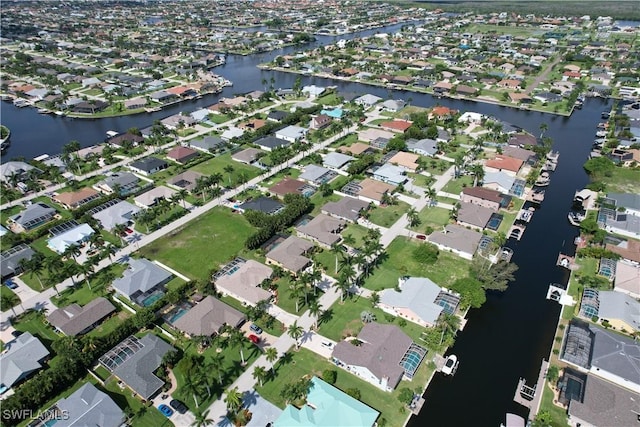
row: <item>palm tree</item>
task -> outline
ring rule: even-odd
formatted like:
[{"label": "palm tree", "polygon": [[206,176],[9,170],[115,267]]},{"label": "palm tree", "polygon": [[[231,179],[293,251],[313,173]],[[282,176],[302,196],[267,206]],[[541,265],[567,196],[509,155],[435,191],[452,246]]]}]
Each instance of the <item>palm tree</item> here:
[{"label": "palm tree", "polygon": [[215,353],[210,359],[206,367],[217,374],[219,383],[221,386],[222,382],[222,374],[224,370],[224,359],[221,353]]},{"label": "palm tree", "polygon": [[322,274],[317,264],[317,263],[314,262],[311,273],[309,275],[310,280],[314,290],[314,295],[316,295],[317,285],[320,280],[322,280]]},{"label": "palm tree", "polygon": [[109,243],[109,245],[105,245],[102,249],[100,254],[102,257],[107,256],[111,261],[117,252],[117,248]]},{"label": "palm tree", "polygon": [[442,330],[442,334],[440,344],[442,343],[442,340],[445,334],[451,333],[454,335],[456,334],[459,328],[460,324],[460,318],[453,314],[446,313],[442,313],[438,319],[437,324]]},{"label": "palm tree", "polygon": [[105,243],[104,237],[99,233],[95,233],[90,236],[89,241],[90,247],[96,249],[103,246]]},{"label": "palm tree", "polygon": [[300,348],[299,338],[300,339],[304,333],[304,328],[303,330],[302,326],[297,325],[297,319],[294,323],[289,326],[287,330],[287,334],[296,341],[296,349]]},{"label": "palm tree", "polygon": [[60,297],[60,295],[57,288],[57,279],[52,275],[45,277],[45,284],[48,288],[50,286],[54,288],[55,291],[57,296]]},{"label": "palm tree", "polygon": [[290,291],[290,297],[294,299],[295,303],[296,313],[300,312],[299,311],[299,300],[301,296],[301,294],[303,290],[302,284],[295,280],[293,281],[292,281],[289,287]]},{"label": "palm tree", "polygon": [[351,286],[347,279],[342,274],[340,278],[335,284],[335,285],[341,292],[341,302],[344,302],[345,297]]},{"label": "palm tree", "polygon": [[420,219],[417,211],[412,206],[407,213],[407,217],[409,224],[410,227],[415,227],[419,225],[420,223]]},{"label": "palm tree", "polygon": [[278,358],[278,354],[277,350],[273,347],[268,347],[265,352],[266,359],[270,364],[271,362],[271,367],[272,375],[274,372],[274,363]]},{"label": "palm tree", "polygon": [[200,393],[201,389],[201,382],[200,378],[196,378],[193,373],[186,376],[185,381],[183,385],[185,392],[192,394],[196,407],[197,408],[199,407],[199,403],[196,396]]},{"label": "palm tree", "polygon": [[454,176],[455,178],[459,178],[463,167],[464,167],[465,161],[464,162],[464,157],[460,155],[459,155],[455,157],[454,162]]},{"label": "palm tree", "polygon": [[243,334],[240,330],[234,329],[234,330],[230,332],[229,341],[230,345],[234,347],[239,345],[240,347],[240,351],[242,363],[242,365],[245,365],[245,361],[243,352],[243,348],[245,340],[245,338]]},{"label": "palm tree", "polygon": [[220,182],[222,182],[223,176],[220,172],[216,172],[209,176],[208,180],[209,184],[215,186],[219,186]]},{"label": "palm tree", "polygon": [[74,276],[80,274],[80,265],[74,262],[75,263],[68,263],[64,264],[64,266],[62,270],[66,277],[69,277],[72,281],[74,289],[78,285],[76,284]]},{"label": "palm tree", "polygon": [[263,382],[266,377],[267,372],[264,368],[260,366],[256,366],[253,371],[252,375],[254,379],[259,381],[261,387],[263,386]]},{"label": "palm tree", "polygon": [[237,387],[227,391],[224,400],[227,406],[227,408],[230,412],[234,413],[241,408],[242,404],[242,395],[239,391]]},{"label": "palm tree", "polygon": [[[126,246],[123,235],[126,234],[126,230],[127,228],[125,224],[117,224],[113,229],[113,233],[115,233],[120,239],[123,247]],[[137,219],[141,222],[147,222],[145,221],[144,221],[145,215],[148,215],[146,210],[137,214]],[[147,227],[147,233],[148,231],[148,225]]]},{"label": "palm tree", "polygon": [[91,263],[85,262],[86,263],[79,264],[78,267],[78,271],[79,273],[84,275],[84,278],[87,284],[90,291],[92,290],[91,285],[89,280],[89,276],[93,274],[95,272],[95,268]]},{"label": "palm tree", "polygon": [[191,425],[189,426],[194,427],[207,427],[212,425],[216,422],[214,420],[208,417],[210,410],[207,410],[203,412],[196,411],[194,415],[195,415],[195,419]]},{"label": "palm tree", "polygon": [[371,295],[372,306],[375,307],[377,306],[380,301],[380,297],[378,293],[379,292],[373,292]]},{"label": "palm tree", "polygon": [[319,316],[322,312],[322,305],[316,300],[312,300],[310,304],[309,305],[309,310],[310,314],[314,317],[314,329],[318,329],[318,318]]},{"label": "palm tree", "polygon": [[225,172],[227,172],[229,175],[229,184],[231,187],[231,175],[232,173],[235,169],[231,164],[227,165],[223,168]]},{"label": "palm tree", "polygon": [[76,257],[80,255],[81,253],[80,247],[77,245],[73,244],[68,246],[67,246],[62,255],[68,259],[69,257],[73,258],[74,261],[76,261]]},{"label": "palm tree", "polygon": [[483,164],[474,163],[476,164],[471,165],[469,169],[472,174],[474,177],[474,187],[478,185],[483,180],[485,173],[484,169],[482,165]]},{"label": "palm tree", "polygon": [[354,246],[356,242],[355,238],[349,233],[348,233],[343,236],[343,241],[344,245],[352,247],[354,247]]},{"label": "palm tree", "polygon": [[183,208],[186,209],[186,207],[185,200],[188,194],[187,190],[183,188],[181,188],[181,189],[177,191],[173,197],[173,199],[179,202],[181,201],[182,203]]},{"label": "palm tree", "polygon": [[45,266],[43,262],[44,257],[40,253],[36,252],[30,259],[24,259],[19,262],[23,271],[29,271],[29,276],[31,277],[35,276],[42,289],[44,289],[44,287],[40,277],[40,273],[44,270]]},{"label": "palm tree", "polygon": [[331,245],[331,252],[335,254],[335,274],[337,274],[338,270],[338,254],[341,253],[344,248],[340,243],[337,242]]},{"label": "palm tree", "polygon": [[425,196],[430,200],[430,205],[432,206],[436,203],[438,203],[435,200],[437,193],[435,189],[436,188],[431,187],[425,192]]}]

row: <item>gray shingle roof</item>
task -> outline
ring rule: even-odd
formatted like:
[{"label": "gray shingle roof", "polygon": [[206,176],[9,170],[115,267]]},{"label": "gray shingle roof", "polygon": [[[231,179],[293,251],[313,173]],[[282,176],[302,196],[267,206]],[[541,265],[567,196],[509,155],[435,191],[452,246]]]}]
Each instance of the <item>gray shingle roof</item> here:
[{"label": "gray shingle roof", "polygon": [[628,427],[638,424],[638,414],[640,396],[636,393],[615,385],[610,382],[602,380],[592,375],[588,375],[585,386],[583,402],[575,400],[571,400],[568,410],[569,415],[575,420],[576,418],[590,425],[613,427]]},{"label": "gray shingle roof", "polygon": [[320,214],[306,224],[295,228],[300,233],[315,239],[321,243],[329,246],[341,240],[339,232],[345,225],[345,220],[333,217],[324,214]]},{"label": "gray shingle roof", "polygon": [[128,172],[118,172],[109,176],[99,183],[99,185],[103,185],[113,189],[116,184],[122,188],[126,188],[132,186],[134,186],[141,180],[132,173]]},{"label": "gray shingle roof", "polygon": [[217,299],[212,296],[208,296],[189,310],[174,323],[175,327],[192,336],[209,336],[219,332],[224,325],[228,325],[236,328],[245,318],[243,313]]},{"label": "gray shingle roof", "polygon": [[425,278],[411,277],[401,284],[401,292],[391,289],[386,289],[380,293],[380,303],[396,308],[408,308],[419,316],[421,320],[429,324],[435,324],[443,309],[443,307],[434,303],[440,292],[441,288],[429,279]]},{"label": "gray shingle roof", "polygon": [[493,210],[476,204],[461,202],[459,211],[458,212],[457,220],[461,222],[482,228],[484,228],[487,224],[494,212]]},{"label": "gray shingle roof", "polygon": [[94,214],[93,217],[100,222],[103,227],[107,230],[111,230],[120,224],[127,224],[128,222],[133,220],[133,216],[141,210],[140,208],[126,201],[122,201],[118,203]]},{"label": "gray shingle roof", "polygon": [[148,291],[160,284],[166,281],[173,276],[172,274],[152,262],[145,259],[132,259],[129,267],[124,273],[123,277],[114,281],[112,286],[121,293],[130,297],[135,293],[139,291],[143,293]]},{"label": "gray shingle roof", "polygon": [[352,156],[336,152],[330,152],[325,156],[323,160],[323,164],[328,167],[339,168],[343,167],[347,163],[353,161],[355,158]]},{"label": "gray shingle roof", "polygon": [[121,380],[145,400],[150,397],[164,385],[164,381],[157,377],[154,373],[159,367],[162,361],[163,356],[168,352],[174,350],[172,346],[153,334],[149,333],[138,340],[144,346],[112,371]]},{"label": "gray shingle roof", "polygon": [[59,409],[67,414],[68,418],[62,417],[55,422],[57,427],[77,427],[86,426],[115,427],[122,425],[126,417],[124,413],[112,399],[105,393],[99,390],[92,383],[87,383],[80,388],[68,397],[59,400],[56,405]]},{"label": "gray shingle roof", "polygon": [[273,199],[266,197],[259,197],[259,198],[246,202],[240,205],[239,208],[245,211],[249,210],[253,210],[263,212],[269,214],[273,214],[281,210],[284,206],[283,204]]},{"label": "gray shingle roof", "polygon": [[147,158],[140,159],[134,162],[129,165],[133,168],[144,171],[148,172],[155,169],[167,166],[167,162],[163,160],[153,157],[145,157]]},{"label": "gray shingle roof", "polygon": [[406,141],[406,145],[408,150],[420,154],[424,153],[433,156],[437,151],[437,141],[430,139],[422,139],[420,140],[410,139]]},{"label": "gray shingle roof", "polygon": [[612,199],[616,201],[616,207],[622,207],[629,208],[635,210],[640,210],[640,194],[626,193],[608,193],[606,198]]},{"label": "gray shingle roof", "polygon": [[0,254],[0,270],[2,277],[5,277],[20,271],[20,261],[24,259],[30,260],[35,253],[30,247],[25,244],[21,244],[13,248]]},{"label": "gray shingle roof", "polygon": [[334,216],[352,221],[356,221],[360,217],[360,212],[368,207],[370,203],[350,197],[344,197],[336,202],[327,202],[322,208],[322,212]]},{"label": "gray shingle roof", "polygon": [[283,267],[291,271],[297,272],[306,266],[310,263],[310,259],[303,256],[302,254],[314,247],[313,243],[303,239],[294,236],[290,236],[283,242],[266,254],[266,257],[281,264]]},{"label": "gray shingle roof", "polygon": [[33,203],[24,210],[17,214],[10,217],[11,220],[17,224],[21,225],[23,228],[28,229],[51,219],[58,211],[43,203],[39,202],[40,203]]},{"label": "gray shingle roof", "polygon": [[66,307],[56,309],[50,313],[47,317],[48,322],[65,334],[71,336],[77,335],[116,310],[113,304],[103,297],[99,297],[87,303],[83,308],[77,304],[72,304]]},{"label": "gray shingle roof", "polygon": [[337,173],[327,168],[311,164],[305,167],[305,171],[299,176],[299,180],[300,179],[308,181],[318,184],[330,181],[332,179],[337,175]]},{"label": "gray shingle roof", "polygon": [[477,231],[469,230],[461,226],[450,224],[445,227],[446,233],[435,232],[430,235],[428,239],[431,242],[445,246],[452,249],[458,250],[465,253],[474,254],[483,235]]},{"label": "gray shingle roof", "polygon": [[[599,298],[599,305],[598,316],[602,319],[619,319],[638,330],[640,330],[640,302],[626,294],[615,291],[599,291],[598,300]],[[640,284],[636,285],[640,288]]]},{"label": "gray shingle roof", "polygon": [[0,355],[0,384],[9,387],[36,370],[42,368],[40,361],[47,357],[50,353],[40,341],[29,332],[25,332],[14,340],[7,344],[8,349],[6,353]]}]

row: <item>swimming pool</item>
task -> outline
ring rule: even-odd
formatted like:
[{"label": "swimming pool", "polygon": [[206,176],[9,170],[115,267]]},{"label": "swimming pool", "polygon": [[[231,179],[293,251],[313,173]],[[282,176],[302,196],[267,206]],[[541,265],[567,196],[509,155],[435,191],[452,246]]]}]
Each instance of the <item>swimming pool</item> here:
[{"label": "swimming pool", "polygon": [[488,225],[487,223],[487,228],[494,231],[498,229],[503,219],[503,216],[498,214],[493,214],[489,220]]},{"label": "swimming pool", "polygon": [[165,292],[159,291],[157,291],[152,294],[148,296],[144,299],[142,300],[142,304],[144,307],[148,307],[152,305],[158,300],[163,297],[164,293]]}]

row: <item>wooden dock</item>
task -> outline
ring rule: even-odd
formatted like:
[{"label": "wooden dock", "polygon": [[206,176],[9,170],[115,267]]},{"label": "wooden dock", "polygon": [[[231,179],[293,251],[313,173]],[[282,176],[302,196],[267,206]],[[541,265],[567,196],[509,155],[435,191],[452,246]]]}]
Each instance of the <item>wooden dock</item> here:
[{"label": "wooden dock", "polygon": [[539,409],[541,402],[543,393],[545,378],[549,364],[550,363],[543,359],[536,384],[533,387],[526,385],[526,381],[524,378],[520,378],[513,400],[517,403],[529,409],[528,419],[531,421],[535,418]]}]

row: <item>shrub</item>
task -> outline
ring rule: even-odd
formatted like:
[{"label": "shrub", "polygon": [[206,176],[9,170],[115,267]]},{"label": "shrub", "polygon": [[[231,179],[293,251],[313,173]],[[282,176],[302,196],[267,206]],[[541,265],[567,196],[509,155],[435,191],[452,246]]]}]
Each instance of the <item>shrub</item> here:
[{"label": "shrub", "polygon": [[346,391],[347,394],[352,397],[358,400],[360,400],[361,394],[360,390],[357,388],[348,388]]},{"label": "shrub", "polygon": [[337,371],[335,370],[328,369],[322,372],[322,379],[326,382],[333,385],[336,382],[337,378]]},{"label": "shrub", "polygon": [[410,404],[413,399],[414,394],[412,390],[407,387],[401,388],[398,396],[398,400],[403,403],[408,405],[409,404]]}]

